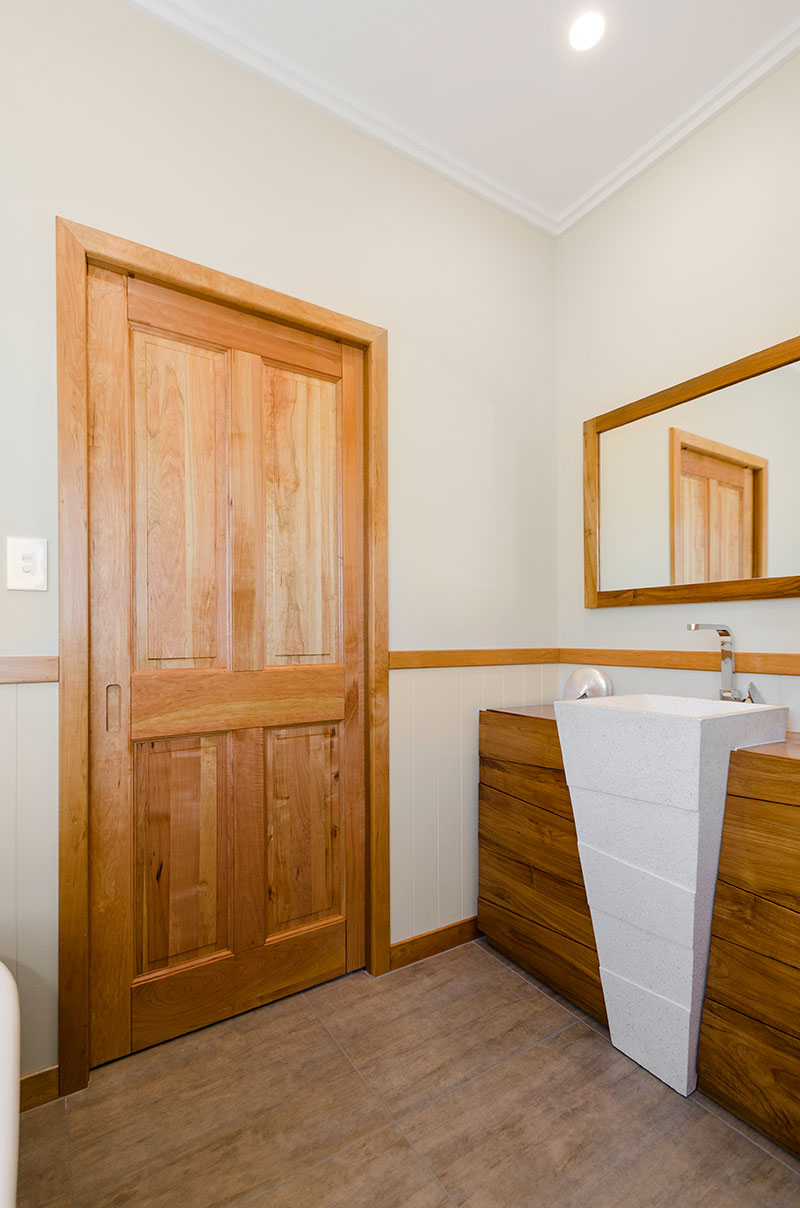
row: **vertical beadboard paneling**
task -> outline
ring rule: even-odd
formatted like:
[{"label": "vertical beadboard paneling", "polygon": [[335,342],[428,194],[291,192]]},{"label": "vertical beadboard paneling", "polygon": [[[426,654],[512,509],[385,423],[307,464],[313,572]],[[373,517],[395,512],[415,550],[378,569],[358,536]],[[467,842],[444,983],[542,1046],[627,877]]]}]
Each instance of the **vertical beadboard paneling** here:
[{"label": "vertical beadboard paneling", "polygon": [[413,671],[392,671],[389,678],[390,813],[390,882],[391,936],[393,940],[409,938],[413,933],[413,763],[414,755],[413,732]]},{"label": "vertical beadboard paneling", "polygon": [[413,670],[413,710],[412,731],[413,753],[413,865],[414,873],[413,896],[413,934],[420,934],[438,928],[438,728],[437,705],[438,673],[436,669]]},{"label": "vertical beadboard paneling", "polygon": [[460,720],[461,742],[461,811],[461,859],[462,889],[461,918],[469,918],[475,914],[478,892],[478,855],[477,844],[478,822],[478,791],[479,775],[478,756],[479,714],[484,705],[484,667],[462,668],[461,681],[461,711]]},{"label": "vertical beadboard paneling", "polygon": [[523,666],[509,666],[503,668],[503,705],[508,706],[523,705],[525,692],[525,670]]},{"label": "vertical beadboard paneling", "polygon": [[17,971],[16,855],[16,710],[17,686],[13,685],[0,685],[0,814],[0,958],[16,977]]},{"label": "vertical beadboard paneling", "polygon": [[461,668],[447,668],[437,670],[438,692],[437,701],[438,797],[438,927],[462,920],[462,814],[463,810],[461,776],[462,770],[461,747]]},{"label": "vertical beadboard paneling", "polygon": [[[482,708],[487,709],[501,707],[505,705],[504,688],[504,673],[506,669],[502,667],[489,666],[483,668],[483,701]],[[511,700],[508,704],[515,704]]]},{"label": "vertical beadboard paneling", "polygon": [[543,672],[544,668],[540,665],[522,667],[523,675],[523,694],[522,703],[526,705],[540,705],[543,701]]},{"label": "vertical beadboard paneling", "polygon": [[58,684],[21,684],[17,686],[17,854],[18,986],[23,1007],[21,1065],[24,1074],[57,1064],[58,894]]}]

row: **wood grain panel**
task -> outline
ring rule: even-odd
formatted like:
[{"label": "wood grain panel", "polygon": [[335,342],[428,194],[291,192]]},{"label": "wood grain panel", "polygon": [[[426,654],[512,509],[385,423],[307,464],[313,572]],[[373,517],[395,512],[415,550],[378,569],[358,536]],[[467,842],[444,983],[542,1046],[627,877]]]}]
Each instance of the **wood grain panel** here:
[{"label": "wood grain panel", "polygon": [[800,820],[797,806],[727,796],[718,878],[796,911],[800,911]]},{"label": "wood grain panel", "polygon": [[89,1084],[89,944],[88,940],[89,690],[88,646],[89,638],[88,563],[88,467],[87,262],[85,249],[78,234],[62,219],[56,218],[56,242],[59,543],[59,930],[59,1074],[61,1094],[71,1093]]},{"label": "wood grain panel", "polygon": [[273,571],[267,594],[267,664],[337,661],[338,649],[339,481],[339,391],[334,383],[265,365],[263,382],[267,504],[266,523],[268,562]]},{"label": "wood grain panel", "polygon": [[462,667],[547,664],[559,662],[559,651],[555,648],[533,648],[527,649],[447,650],[391,651],[389,658],[389,670],[399,670],[438,667]]},{"label": "wood grain panel", "polygon": [[391,970],[398,969],[473,941],[482,935],[477,923],[477,916],[447,925],[393,944],[391,948]]},{"label": "wood grain panel", "polygon": [[800,1039],[800,968],[777,961],[714,935],[711,947],[706,990],[706,997]]},{"label": "wood grain panel", "polygon": [[597,957],[592,949],[556,932],[514,914],[482,899],[478,901],[478,924],[494,947],[574,1003],[605,1024],[607,1020]]},{"label": "wood grain panel", "polygon": [[231,668],[235,671],[257,670],[264,667],[266,659],[265,626],[267,584],[265,529],[264,441],[262,384],[263,365],[260,357],[234,350],[232,354],[231,377],[230,425],[231,627]]},{"label": "wood grain panel", "polygon": [[183,732],[200,733],[311,721],[338,721],[344,716],[344,673],[341,665],[310,666],[277,667],[245,672],[175,670],[134,673],[131,677],[131,719],[133,740],[164,737]]},{"label": "wood grain panel", "polygon": [[[90,968],[90,1023],[91,1059],[96,1065],[130,1052],[130,985],[133,949],[131,872],[133,851],[130,800],[132,780],[131,754],[127,731],[130,670],[129,639],[131,624],[131,536],[124,504],[130,494],[130,375],[126,315],[126,280],[120,273],[91,269],[88,293],[89,338],[88,347],[91,462],[89,466],[90,606],[92,657],[90,664],[90,824],[93,854],[89,869],[92,940]],[[119,707],[108,708],[116,694]]]},{"label": "wood grain panel", "polygon": [[232,810],[234,867],[235,871],[234,950],[239,952],[262,945],[267,935],[266,903],[264,889],[266,882],[265,732],[261,727],[235,731],[230,734],[230,798]]},{"label": "wood grain panel", "polygon": [[496,849],[489,843],[484,843],[481,848],[479,872],[479,896],[487,901],[577,941],[591,948],[596,948],[595,938],[585,891],[583,886],[546,873],[525,860],[513,857]]},{"label": "wood grain panel", "polygon": [[480,752],[484,757],[526,765],[535,765],[563,771],[563,762],[556,724],[548,719],[489,711],[482,711],[480,715]]},{"label": "wood grain panel", "polygon": [[479,792],[479,841],[482,847],[493,848],[512,859],[521,859],[531,866],[577,885],[584,885],[574,824],[554,813],[481,785]]},{"label": "wood grain panel", "polygon": [[0,684],[35,683],[57,682],[59,678],[59,661],[57,656],[34,656],[30,657],[0,657]]},{"label": "wood grain panel", "polygon": [[706,998],[703,1013],[698,1056],[698,1088],[739,1117],[800,1157],[800,1096],[797,1092],[800,1082],[800,1043],[797,1039]]},{"label": "wood grain panel", "polygon": [[166,974],[155,974],[138,981],[132,989],[133,1047],[137,1049],[155,1044],[341,975],[345,972],[344,947],[345,923],[339,919],[293,934],[282,933],[262,946],[238,954],[222,953],[216,957]]},{"label": "wood grain panel", "polygon": [[226,740],[222,735],[140,744],[137,749],[137,854],[136,926],[138,949],[137,974],[185,963],[228,946],[228,815],[226,785]]},{"label": "wood grain panel", "polygon": [[227,472],[225,450],[229,366],[227,353],[133,331],[137,556],[137,667],[201,666],[226,665],[226,556]]},{"label": "wood grain panel", "polygon": [[[719,880],[716,889],[712,929],[714,935],[781,962],[800,968],[800,913],[778,905],[754,894]],[[796,1006],[800,1012],[800,1000]]]},{"label": "wood grain panel", "polygon": [[556,769],[518,763],[505,760],[480,757],[480,781],[488,787],[559,814],[570,820],[574,820],[569,791],[564,773]]},{"label": "wood grain panel", "polygon": [[24,1112],[52,1101],[59,1097],[59,1066],[54,1066],[20,1077],[20,1113]]},{"label": "wood grain panel", "polygon": [[733,797],[750,798],[800,806],[800,735],[789,732],[784,742],[763,745],[732,752],[729,768],[728,791]]},{"label": "wood grain panel", "polygon": [[337,341],[305,331],[292,328],[176,290],[168,289],[148,281],[132,277],[129,288],[129,318],[131,322],[158,328],[189,338],[235,349],[337,378],[341,376],[341,346]]},{"label": "wood grain panel", "polygon": [[266,793],[267,845],[267,934],[300,927],[328,915],[342,914],[342,887],[341,864],[342,829],[339,787],[338,736],[336,727],[327,726],[270,731],[267,738],[267,782]]}]

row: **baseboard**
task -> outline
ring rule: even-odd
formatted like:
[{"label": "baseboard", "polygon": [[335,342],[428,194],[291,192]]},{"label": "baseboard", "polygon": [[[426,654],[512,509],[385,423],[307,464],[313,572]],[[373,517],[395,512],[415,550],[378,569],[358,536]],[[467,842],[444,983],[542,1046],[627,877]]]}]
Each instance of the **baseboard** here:
[{"label": "baseboard", "polygon": [[24,1112],[57,1099],[59,1095],[59,1066],[54,1066],[20,1077],[20,1111]]},{"label": "baseboard", "polygon": [[478,938],[483,934],[477,927],[477,916],[392,944],[390,952],[390,969],[395,970],[429,957],[470,942]]}]

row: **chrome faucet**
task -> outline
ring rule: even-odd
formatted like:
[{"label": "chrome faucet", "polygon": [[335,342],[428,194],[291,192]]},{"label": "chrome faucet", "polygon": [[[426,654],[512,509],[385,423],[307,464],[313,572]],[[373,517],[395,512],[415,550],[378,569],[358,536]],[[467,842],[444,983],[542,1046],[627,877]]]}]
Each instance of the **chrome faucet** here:
[{"label": "chrome faucet", "polygon": [[721,646],[721,678],[720,699],[726,701],[741,702],[749,698],[740,695],[735,692],[733,683],[734,663],[733,637],[728,626],[722,624],[702,623],[690,623],[686,626],[688,631],[705,630],[712,630],[717,632],[720,638]]}]

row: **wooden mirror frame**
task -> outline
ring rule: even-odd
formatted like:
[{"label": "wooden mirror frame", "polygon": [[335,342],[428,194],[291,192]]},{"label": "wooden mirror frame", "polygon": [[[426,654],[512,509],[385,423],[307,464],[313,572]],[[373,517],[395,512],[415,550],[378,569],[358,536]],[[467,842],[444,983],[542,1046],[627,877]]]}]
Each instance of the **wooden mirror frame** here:
[{"label": "wooden mirror frame", "polygon": [[715,582],[604,590],[599,588],[600,550],[600,437],[603,433],[800,360],[800,337],[795,337],[704,374],[588,420],[584,424],[584,575],[586,608],[633,606],[795,597],[800,596],[800,575],[719,581]]}]

